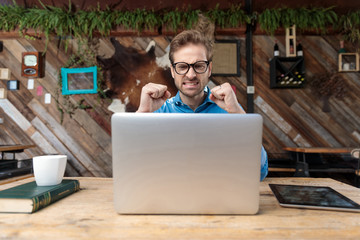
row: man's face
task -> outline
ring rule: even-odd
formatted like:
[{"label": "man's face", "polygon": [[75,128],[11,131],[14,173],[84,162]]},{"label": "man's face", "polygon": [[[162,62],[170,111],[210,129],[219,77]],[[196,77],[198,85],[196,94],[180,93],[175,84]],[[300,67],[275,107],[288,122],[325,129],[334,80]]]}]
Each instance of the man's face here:
[{"label": "man's face", "polygon": [[[208,84],[211,73],[211,69],[212,63],[210,63],[208,68],[205,73],[199,74],[194,71],[193,67],[190,67],[189,71],[185,75],[180,75],[176,73],[174,68],[171,65],[171,72],[176,86],[183,95],[190,98],[202,97],[204,93],[204,87]],[[198,61],[207,61],[206,52],[206,48],[202,45],[189,44],[184,46],[175,52],[174,51],[173,57],[174,63],[180,62],[184,62],[189,64],[193,64]]]}]

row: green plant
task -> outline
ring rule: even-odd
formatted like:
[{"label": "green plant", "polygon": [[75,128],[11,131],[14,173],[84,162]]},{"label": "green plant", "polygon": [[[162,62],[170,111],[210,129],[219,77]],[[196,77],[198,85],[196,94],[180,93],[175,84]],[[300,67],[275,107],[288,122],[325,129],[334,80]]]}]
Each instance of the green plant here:
[{"label": "green plant", "polygon": [[41,4],[44,9],[41,9],[36,7],[27,9],[23,18],[22,25],[20,25],[20,31],[30,29],[34,29],[36,33],[44,33],[46,40],[46,47],[49,40],[50,34],[55,34],[55,33],[59,36],[63,36],[70,35],[77,32],[74,20],[74,14],[71,8],[71,3],[68,9],[62,9],[58,7],[46,6],[40,1]]},{"label": "green plant", "polygon": [[164,26],[168,29],[178,30],[180,28],[185,28],[189,29],[197,20],[198,18],[198,14],[201,12],[198,10],[191,10],[190,7],[186,11],[182,11],[177,8],[173,11],[166,11],[162,12],[162,16],[163,16],[161,21]]},{"label": "green plant", "polygon": [[358,11],[349,13],[349,14],[341,16],[337,27],[338,27],[343,35],[345,40],[347,40],[353,43],[359,43],[360,41],[360,10]]},{"label": "green plant", "polygon": [[[13,5],[0,5],[0,30],[7,31],[13,31],[18,29],[21,36],[33,38],[39,38],[42,34],[48,39],[52,34],[61,37],[65,36],[80,37],[88,37],[92,38],[95,32],[105,37],[110,35],[111,31],[118,27],[126,29],[130,29],[140,32],[146,29],[155,30],[162,26],[175,31],[179,29],[190,29],[198,19],[200,13],[208,17],[220,28],[237,27],[243,24],[258,22],[261,29],[270,34],[274,34],[277,29],[281,27],[288,27],[294,24],[301,30],[314,30],[325,33],[328,28],[336,25],[348,40],[357,41],[360,37],[359,27],[360,23],[360,10],[339,16],[334,12],[334,7],[324,8],[279,8],[267,9],[260,13],[246,14],[242,8],[242,6],[238,4],[226,9],[221,9],[219,3],[215,8],[204,11],[193,9],[189,6],[182,9],[177,8],[174,10],[165,9],[157,11],[142,9],[137,9],[129,11],[125,10],[116,10],[110,7],[106,7],[103,11],[99,6],[85,10],[76,10],[72,5],[70,0],[68,5],[63,8],[45,5],[39,0],[41,7],[35,7],[25,8],[20,6],[13,0]],[[28,31],[32,29],[36,32],[32,36]]]},{"label": "green plant", "polygon": [[250,23],[250,16],[246,15],[245,11],[241,9],[241,5],[232,5],[230,9],[225,10],[219,9],[219,4],[217,4],[215,8],[216,9],[209,10],[205,15],[211,19],[215,24],[216,25],[222,27],[220,28],[233,27],[237,27],[242,24],[249,23]]},{"label": "green plant", "polygon": [[25,24],[24,21],[23,17],[25,14],[26,10],[15,3],[14,4],[13,6],[9,5],[0,5],[0,29],[4,31],[11,31],[16,29],[16,28]]},{"label": "green plant", "polygon": [[117,16],[117,14],[107,7],[103,12],[99,7],[92,11],[84,11],[82,10],[77,12],[75,16],[76,22],[78,26],[79,31],[78,35],[83,36],[87,36],[90,38],[92,38],[95,31],[99,32],[102,36],[109,36],[110,32],[114,27],[114,22]]},{"label": "green plant", "polygon": [[[75,53],[70,56],[67,62],[64,66],[64,68],[77,68],[95,66],[97,65],[96,54],[99,46],[99,42],[97,38],[78,38],[77,41],[77,49]],[[64,114],[69,114],[70,118],[74,114],[77,109],[89,109],[93,107],[85,104],[84,103],[84,99],[82,99],[76,103],[71,99],[69,95],[62,95],[62,81],[61,74],[59,71],[58,76],[58,88],[55,94],[55,101],[57,105],[57,108],[60,113],[60,122],[62,123],[64,118]],[[106,98],[104,91],[104,79],[103,75],[102,70],[98,65],[97,67],[97,75],[98,95],[100,99]]]},{"label": "green plant", "polygon": [[202,12],[199,10],[191,10],[189,5],[189,9],[187,11],[183,12],[183,22],[186,24],[180,24],[183,28],[190,29],[191,29],[194,24],[198,21],[199,15]]},{"label": "green plant", "polygon": [[337,14],[333,11],[333,7],[328,8],[301,8],[295,9],[287,8],[267,9],[258,16],[260,28],[270,34],[274,34],[275,30],[281,27],[287,27],[291,26],[295,24],[298,29],[303,30],[313,30],[320,31],[324,33],[327,31],[327,27],[331,26],[337,22],[338,18]]},{"label": "green plant", "polygon": [[[155,29],[163,25],[175,31],[181,28],[191,28],[193,24],[197,21],[200,10],[194,10],[189,7],[182,9],[153,11],[155,10],[137,9],[130,11],[121,11],[112,9],[109,7],[102,11],[99,7],[86,10],[77,10],[73,8],[70,0],[68,6],[62,8],[43,4],[40,0],[41,8],[37,7],[25,8],[20,6],[13,0],[13,5],[0,5],[0,30],[11,31],[19,27],[20,35],[26,37],[38,37],[42,34],[48,39],[51,34],[58,36],[72,36],[76,38],[82,36],[87,36],[91,38],[95,32],[99,33],[103,36],[108,36],[113,29],[117,27],[121,27],[134,30],[141,32],[145,29]],[[249,18],[242,9],[240,5],[235,5],[228,9],[223,10],[217,5],[215,9],[203,13],[208,16],[217,24],[222,27],[235,27],[240,25],[249,21]],[[30,35],[27,31],[31,29],[35,30],[35,35]]]}]

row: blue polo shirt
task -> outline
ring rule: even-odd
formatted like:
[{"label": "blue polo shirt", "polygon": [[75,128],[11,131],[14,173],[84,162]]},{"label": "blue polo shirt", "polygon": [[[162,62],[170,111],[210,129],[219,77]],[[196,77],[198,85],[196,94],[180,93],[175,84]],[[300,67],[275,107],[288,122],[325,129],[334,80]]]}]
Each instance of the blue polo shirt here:
[{"label": "blue polo shirt", "polygon": [[[190,107],[183,103],[180,97],[179,91],[176,96],[169,99],[162,105],[162,107],[155,111],[155,113],[229,113],[218,106],[218,105],[209,98],[210,94],[209,95],[210,90],[207,86],[204,90],[206,97],[203,103],[194,111]],[[267,154],[264,148],[262,146],[261,153],[261,175],[260,180],[263,180],[267,176],[268,172],[268,161]]]}]

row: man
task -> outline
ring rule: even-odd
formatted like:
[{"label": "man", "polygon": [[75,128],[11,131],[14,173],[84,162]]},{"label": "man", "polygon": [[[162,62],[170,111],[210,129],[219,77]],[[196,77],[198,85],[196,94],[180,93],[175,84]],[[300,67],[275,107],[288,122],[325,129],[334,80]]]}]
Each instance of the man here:
[{"label": "man", "polygon": [[[236,113],[245,114],[245,112],[239,104],[235,94],[229,83],[225,83],[210,90],[207,86],[211,75],[213,50],[212,52],[212,42],[208,41],[199,31],[193,30],[187,30],[177,35],[171,42],[169,56],[171,64],[171,73],[176,86],[179,90],[176,96],[172,98],[170,93],[165,85],[149,83],[142,88],[140,101],[140,105],[137,112],[179,113]],[[261,158],[261,181],[265,178],[268,172],[268,163],[266,151],[262,147]]]}]

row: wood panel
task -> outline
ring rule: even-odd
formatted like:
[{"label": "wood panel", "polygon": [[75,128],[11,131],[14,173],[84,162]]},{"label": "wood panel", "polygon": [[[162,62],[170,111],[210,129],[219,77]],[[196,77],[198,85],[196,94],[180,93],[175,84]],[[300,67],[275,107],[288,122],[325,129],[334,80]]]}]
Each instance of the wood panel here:
[{"label": "wood panel", "polygon": [[[287,122],[295,129],[301,133],[310,144],[310,146],[353,147],[359,146],[359,141],[350,135],[353,131],[360,128],[359,121],[359,105],[360,101],[358,92],[359,90],[359,73],[343,74],[341,76],[348,84],[348,93],[343,100],[339,100],[333,97],[330,98],[330,104],[331,112],[327,113],[322,111],[322,101],[321,96],[316,96],[309,85],[302,89],[268,89],[269,73],[268,70],[263,74],[259,74],[255,73],[255,86],[261,87],[261,91],[257,91],[265,100],[282,118],[290,120]],[[337,66],[337,45],[332,45],[328,44],[328,39],[336,39],[332,42],[340,42],[336,37],[324,37],[302,36],[301,39],[304,50],[307,77],[325,71],[336,72]],[[271,50],[274,42],[271,38],[257,35],[254,39],[255,56],[261,56],[265,59],[271,58],[272,51]],[[265,70],[260,58],[255,57],[254,64]],[[282,42],[281,38],[277,37],[278,41]],[[284,48],[282,44],[280,51]]]},{"label": "wood panel", "polygon": [[[29,158],[36,155],[51,153],[59,153],[68,155],[69,161],[67,172],[68,176],[112,176],[110,121],[112,112],[107,109],[111,103],[111,99],[100,99],[95,95],[91,94],[83,95],[74,95],[69,97],[70,102],[76,103],[83,99],[85,104],[93,108],[85,110],[77,109],[71,117],[65,113],[63,123],[55,99],[60,90],[58,86],[58,76],[60,68],[64,66],[70,55],[76,51],[77,47],[76,41],[70,40],[67,52],[62,42],[59,49],[57,39],[50,40],[46,54],[46,67],[45,78],[35,79],[35,89],[31,90],[26,88],[28,79],[21,77],[20,71],[21,57],[21,51],[43,51],[45,47],[45,40],[30,40],[18,38],[15,39],[3,39],[4,45],[4,50],[0,55],[0,66],[9,68],[12,73],[11,79],[18,79],[21,85],[19,91],[9,91],[7,99],[0,99],[0,106],[4,116],[4,124],[0,124],[0,143],[5,144],[13,143],[36,144],[37,148],[26,150],[20,157]],[[282,158],[287,155],[281,148],[287,147],[360,147],[360,73],[344,73],[340,75],[347,86],[347,93],[342,101],[331,96],[329,100],[331,112],[322,112],[323,102],[322,96],[316,96],[309,83],[303,89],[270,89],[269,70],[269,61],[272,57],[273,41],[278,40],[280,51],[284,55],[284,36],[271,36],[256,35],[253,42],[254,50],[254,57],[253,61],[255,94],[254,99],[255,111],[263,116],[264,120],[263,143],[271,159]],[[336,71],[337,66],[338,36],[300,36],[304,52],[307,79],[312,76],[325,71]],[[212,81],[217,85],[228,81],[237,88],[236,94],[241,105],[246,109],[246,83],[245,38],[238,36],[216,36],[222,39],[240,39],[241,43],[241,77],[213,77]],[[155,51],[156,57],[161,57],[169,43],[169,39],[163,35],[154,37],[121,37],[115,38],[125,46],[131,46],[144,52],[150,42],[154,41],[156,45]],[[99,40],[99,50],[98,55],[107,58],[114,54],[114,49],[109,39],[104,38]],[[43,87],[43,93],[49,93],[53,96],[51,104],[44,104],[44,95],[38,96],[36,90],[38,86]],[[59,106],[64,107],[64,102],[60,99]],[[5,81],[0,81],[0,86],[6,86]]]},{"label": "wood panel", "polygon": [[[23,39],[8,39],[4,40],[5,54],[1,55],[1,63],[12,69],[13,77],[20,80],[21,84],[19,91],[14,91],[8,94],[8,99],[4,100],[12,103],[15,109],[19,109],[12,118],[17,122],[19,131],[16,133],[8,132],[9,135],[24,135],[28,129],[33,129],[32,140],[38,139],[36,144],[43,150],[39,154],[60,153],[68,155],[69,159],[69,166],[67,170],[67,175],[74,176],[111,176],[111,149],[110,145],[111,139],[109,135],[84,111],[79,111],[74,114],[72,119],[65,115],[64,123],[60,125],[60,114],[54,101],[54,97],[58,91],[58,72],[60,67],[64,65],[71,51],[67,52],[59,50],[55,45],[55,41],[48,46],[48,50],[46,54],[46,76],[42,79],[35,79],[35,90],[29,90],[26,88],[27,78],[22,78],[16,70],[20,64],[21,59],[20,55],[22,51],[42,51],[45,47],[44,41],[30,41]],[[53,96],[53,100],[51,104],[44,104],[44,95],[37,96],[36,91],[37,86],[43,87],[43,93],[49,92]],[[96,106],[97,100],[97,96],[87,98],[91,105]],[[10,128],[9,122],[5,121],[4,128]],[[108,110],[106,114],[102,114],[105,116],[112,115]],[[31,157],[35,155],[30,153],[27,157]],[[71,98],[74,103],[77,100]],[[76,48],[72,46],[70,50]]]}]

